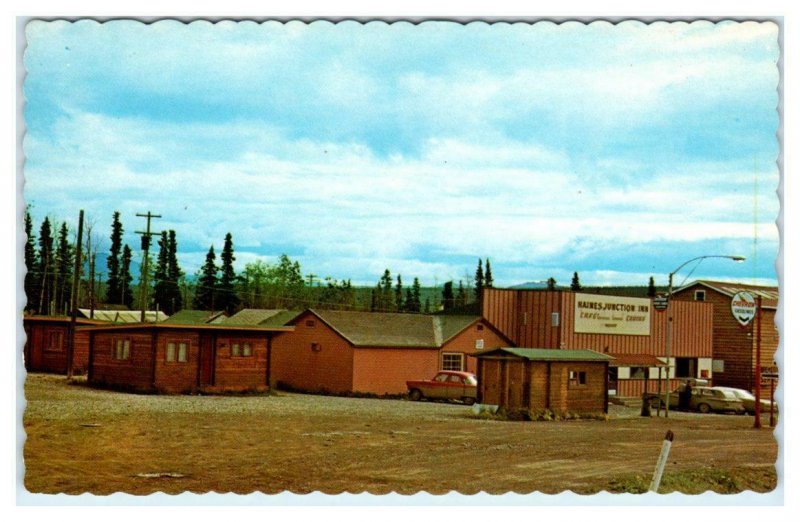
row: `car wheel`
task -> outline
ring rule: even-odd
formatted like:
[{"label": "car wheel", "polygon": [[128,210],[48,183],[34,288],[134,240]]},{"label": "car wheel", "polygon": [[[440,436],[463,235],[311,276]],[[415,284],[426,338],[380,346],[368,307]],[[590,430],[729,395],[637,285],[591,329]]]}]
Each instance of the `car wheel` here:
[{"label": "car wheel", "polygon": [[409,393],[409,399],[413,401],[417,401],[421,400],[422,396],[421,390],[417,389],[412,389]]},{"label": "car wheel", "polygon": [[463,400],[464,404],[468,406],[470,406],[474,404],[475,402],[475,398],[469,397],[465,397]]},{"label": "car wheel", "polygon": [[706,403],[700,403],[698,407],[699,412],[705,414],[709,413],[711,410],[710,406]]}]

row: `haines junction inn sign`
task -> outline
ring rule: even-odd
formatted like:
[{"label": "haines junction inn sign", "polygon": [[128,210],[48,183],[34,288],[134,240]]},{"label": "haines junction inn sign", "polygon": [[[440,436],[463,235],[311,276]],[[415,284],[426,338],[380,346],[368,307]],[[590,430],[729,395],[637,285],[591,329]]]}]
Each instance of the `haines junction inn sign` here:
[{"label": "haines junction inn sign", "polygon": [[650,335],[650,316],[651,304],[650,299],[595,295],[577,293],[575,297],[575,316],[574,329],[575,333],[591,333],[629,335]]}]

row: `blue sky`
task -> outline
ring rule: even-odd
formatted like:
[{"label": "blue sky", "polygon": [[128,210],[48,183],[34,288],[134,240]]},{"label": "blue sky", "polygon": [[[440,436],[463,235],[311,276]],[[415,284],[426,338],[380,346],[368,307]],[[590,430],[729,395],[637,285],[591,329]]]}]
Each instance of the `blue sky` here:
[{"label": "blue sky", "polygon": [[271,263],[283,252],[300,261],[305,272],[374,285],[385,268],[431,285],[473,273],[478,258],[490,257],[497,284],[508,285],[551,277],[565,284],[576,270],[584,284],[645,284],[651,274],[662,285],[668,272],[692,257],[709,254],[745,255],[746,263],[707,259],[691,276],[775,284],[774,262],[778,253],[777,140],[778,29],[773,23],[537,24],[369,23],[157,23],[33,22],[27,26],[26,82],[25,194],[38,224],[45,215],[72,222],[83,207],[107,246],[112,212],[120,210],[130,246],[138,248],[139,212],[152,211],[164,216],[154,224],[177,231],[182,265],[188,273],[198,269],[210,244],[220,247],[226,232],[233,232],[238,267],[259,258]]}]

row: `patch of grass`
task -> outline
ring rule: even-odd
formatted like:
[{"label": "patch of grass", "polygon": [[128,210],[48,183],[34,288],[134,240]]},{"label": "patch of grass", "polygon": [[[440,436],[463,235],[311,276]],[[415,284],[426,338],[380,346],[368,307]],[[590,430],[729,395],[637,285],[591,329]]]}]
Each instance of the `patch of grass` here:
[{"label": "patch of grass", "polygon": [[[664,474],[658,492],[662,494],[674,492],[689,494],[698,494],[710,491],[722,494],[733,494],[749,490],[760,492],[767,492],[773,490],[777,484],[777,477],[774,467],[744,468],[727,470],[714,468],[697,468]],[[652,476],[635,475],[626,475],[612,479],[608,486],[608,491],[615,493],[629,493],[638,494],[647,493]]]}]

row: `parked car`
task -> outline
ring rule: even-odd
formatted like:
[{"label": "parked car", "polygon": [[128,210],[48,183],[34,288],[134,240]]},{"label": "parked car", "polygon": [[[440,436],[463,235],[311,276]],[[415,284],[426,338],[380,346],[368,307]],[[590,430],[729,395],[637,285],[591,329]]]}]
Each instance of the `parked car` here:
[{"label": "parked car", "polygon": [[[736,388],[722,387],[715,386],[713,389],[726,391],[730,392],[738,398],[743,404],[746,414],[755,415],[755,407],[756,399],[754,395],[748,391]],[[769,413],[770,409],[770,401],[766,399],[760,399],[761,412],[762,414]],[[774,411],[776,414],[778,410],[778,406],[776,402],[774,405]]]},{"label": "parked car", "polygon": [[[698,387],[692,387],[692,394],[689,405],[689,410],[704,413],[716,412],[723,413],[736,413],[741,414],[746,411],[742,401],[737,398],[732,392],[699,385]],[[680,393],[683,391],[685,385],[681,384],[675,390],[671,392],[669,401],[670,409],[678,409]],[[649,394],[646,396],[650,403],[651,408],[657,408],[666,401],[665,394]]]},{"label": "parked car", "polygon": [[418,401],[424,398],[431,399],[459,400],[468,405],[474,404],[477,398],[477,378],[473,373],[459,371],[440,371],[432,380],[406,381],[410,400]]}]

